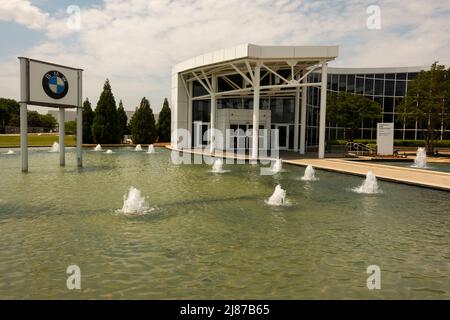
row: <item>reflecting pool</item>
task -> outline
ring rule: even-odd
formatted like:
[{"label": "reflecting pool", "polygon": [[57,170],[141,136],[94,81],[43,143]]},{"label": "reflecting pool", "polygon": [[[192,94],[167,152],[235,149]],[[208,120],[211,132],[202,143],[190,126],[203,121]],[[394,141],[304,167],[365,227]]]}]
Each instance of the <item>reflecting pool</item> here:
[{"label": "reflecting pool", "polygon": [[[66,168],[58,167],[59,154],[36,148],[29,152],[30,174],[20,174],[20,151],[15,149],[15,154],[0,154],[0,298],[25,298],[172,299],[358,299],[363,298],[448,299],[450,295],[450,193],[393,183],[378,181],[380,192],[375,194],[360,194],[353,191],[365,178],[316,170],[316,181],[302,181],[305,168],[285,165],[282,171],[272,176],[261,176],[259,165],[223,165],[223,173],[214,173],[209,165],[172,165],[169,150],[157,148],[155,153],[135,152],[133,148],[116,148],[111,154],[85,149],[83,169],[76,168],[75,150],[67,148]],[[134,215],[123,214],[120,210],[131,187],[137,188],[150,209]],[[66,268],[73,263],[81,268],[81,290],[68,291]],[[381,290],[367,290],[367,268],[370,264],[381,267]],[[286,191],[286,205],[271,206],[266,203],[278,184]]]}]

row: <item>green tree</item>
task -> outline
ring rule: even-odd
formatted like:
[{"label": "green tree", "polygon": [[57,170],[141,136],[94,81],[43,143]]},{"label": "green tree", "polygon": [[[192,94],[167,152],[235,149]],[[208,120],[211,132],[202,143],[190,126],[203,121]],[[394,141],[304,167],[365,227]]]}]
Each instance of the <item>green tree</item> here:
[{"label": "green tree", "polygon": [[131,119],[130,124],[131,129],[132,139],[135,144],[141,144],[146,143],[150,144],[154,142],[156,138],[156,128],[154,116],[148,100],[143,96],[139,108],[137,108]]},{"label": "green tree", "polygon": [[92,127],[95,114],[91,107],[91,104],[87,97],[86,99],[83,103],[82,120],[83,118],[83,143],[85,143],[89,144],[94,143],[93,137],[92,134]]},{"label": "green tree", "polygon": [[379,104],[366,97],[346,92],[342,92],[338,93],[332,93],[327,96],[327,119],[343,127],[345,131],[345,136],[352,140],[356,137],[357,133],[362,122],[369,123],[381,119],[381,108]]},{"label": "green tree", "polygon": [[57,122],[55,118],[50,114],[46,114],[44,115],[40,115],[40,126],[44,128],[44,130],[48,132],[49,131],[53,130],[57,126]]},{"label": "green tree", "polygon": [[12,125],[10,124],[11,118],[19,118],[20,107],[18,102],[13,99],[1,98],[0,99],[0,133],[4,133],[6,125]]},{"label": "green tree", "polygon": [[417,120],[417,125],[424,137],[426,148],[428,154],[434,154],[436,140],[438,139],[441,126],[448,127],[450,122],[450,68],[446,70],[444,65],[439,65],[436,61],[428,71],[421,71],[416,78],[408,84],[408,89],[407,94],[399,110],[399,112],[406,121],[414,124]]},{"label": "green tree", "polygon": [[128,124],[127,126],[128,119],[125,111],[123,105],[122,100],[120,100],[118,110],[118,118],[119,126],[121,130],[121,137],[126,134],[129,134]]},{"label": "green tree", "polygon": [[107,79],[105,83],[96,108],[92,128],[92,132],[94,143],[119,143],[121,138],[116,105],[113,93],[108,79]]},{"label": "green tree", "polygon": [[65,133],[68,134],[75,134],[76,132],[76,121],[74,120],[70,121],[65,122]]},{"label": "green tree", "polygon": [[157,129],[158,141],[163,142],[169,142],[171,138],[171,112],[167,98],[165,98],[164,101],[163,106],[159,115],[158,120]]},{"label": "green tree", "polygon": [[27,114],[28,126],[31,127],[41,127],[41,118],[40,114],[36,111],[28,111]]}]

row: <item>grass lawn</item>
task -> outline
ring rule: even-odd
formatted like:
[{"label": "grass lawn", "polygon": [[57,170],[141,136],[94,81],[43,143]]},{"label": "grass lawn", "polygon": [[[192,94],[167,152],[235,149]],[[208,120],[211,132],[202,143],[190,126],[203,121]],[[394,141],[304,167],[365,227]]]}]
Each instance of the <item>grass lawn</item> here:
[{"label": "grass lawn", "polygon": [[[59,135],[46,135],[28,134],[28,146],[51,146],[55,142],[59,141]],[[20,147],[20,135],[0,135],[0,147]],[[65,146],[75,146],[76,143],[74,135],[65,135]]]}]

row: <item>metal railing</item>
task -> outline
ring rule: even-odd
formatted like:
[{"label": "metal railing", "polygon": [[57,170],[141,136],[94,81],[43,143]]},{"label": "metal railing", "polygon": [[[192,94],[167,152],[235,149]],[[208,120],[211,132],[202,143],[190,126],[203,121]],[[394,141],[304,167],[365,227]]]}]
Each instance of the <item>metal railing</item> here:
[{"label": "metal railing", "polygon": [[347,142],[346,147],[346,151],[347,155],[362,156],[367,155],[371,156],[376,154],[376,150],[375,149],[370,147],[369,145],[355,142]]}]

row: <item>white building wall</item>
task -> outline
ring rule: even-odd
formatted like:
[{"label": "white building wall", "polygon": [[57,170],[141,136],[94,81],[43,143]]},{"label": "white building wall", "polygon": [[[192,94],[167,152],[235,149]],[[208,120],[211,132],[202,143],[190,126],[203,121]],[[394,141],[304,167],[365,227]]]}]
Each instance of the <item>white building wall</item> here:
[{"label": "white building wall", "polygon": [[[177,143],[180,143],[179,134],[177,134],[177,129],[184,129],[189,130],[188,119],[188,96],[182,81],[181,76],[177,73],[172,74],[172,88],[171,105],[173,106],[171,109],[171,128],[172,132],[171,143],[173,147],[178,147]],[[190,140],[185,142],[190,146]]]}]

